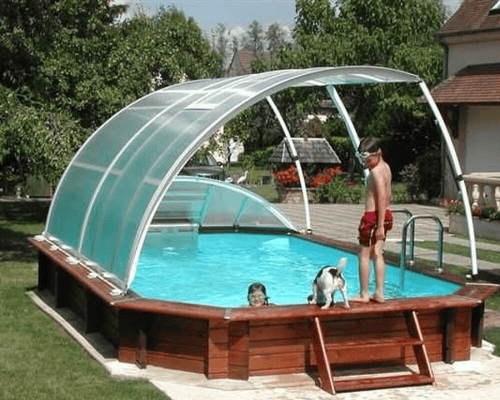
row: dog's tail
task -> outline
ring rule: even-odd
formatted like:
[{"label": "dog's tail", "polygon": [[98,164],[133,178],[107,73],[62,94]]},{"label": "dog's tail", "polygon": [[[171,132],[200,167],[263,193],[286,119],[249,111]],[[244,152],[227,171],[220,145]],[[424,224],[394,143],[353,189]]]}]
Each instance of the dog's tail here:
[{"label": "dog's tail", "polygon": [[346,257],[342,257],[339,261],[337,267],[336,267],[339,272],[342,272],[346,265],[347,265],[348,259]]}]

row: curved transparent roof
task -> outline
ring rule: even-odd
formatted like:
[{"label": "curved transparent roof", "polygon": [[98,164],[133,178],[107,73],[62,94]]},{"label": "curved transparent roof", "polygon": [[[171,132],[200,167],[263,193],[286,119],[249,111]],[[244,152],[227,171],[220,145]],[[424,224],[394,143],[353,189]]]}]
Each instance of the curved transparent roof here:
[{"label": "curved transparent roof", "polygon": [[163,198],[153,217],[150,228],[165,225],[189,225],[199,229],[221,227],[267,229],[292,231],[296,230],[294,223],[276,207],[263,198],[250,191],[237,185],[217,180],[192,176],[177,176]]},{"label": "curved transparent roof", "polygon": [[244,109],[261,100],[288,87],[301,86],[318,86],[394,82],[420,82],[420,77],[404,72],[384,68],[362,67],[323,68],[271,71],[259,74],[209,80],[191,81],[168,87],[147,95],[117,113],[96,131],[83,145],[66,170],[55,193],[47,221],[45,235],[61,241],[77,256],[91,261],[120,279],[125,287],[129,287],[134,277],[136,265],[148,228],[167,191],[184,165],[204,142],[222,125]]}]

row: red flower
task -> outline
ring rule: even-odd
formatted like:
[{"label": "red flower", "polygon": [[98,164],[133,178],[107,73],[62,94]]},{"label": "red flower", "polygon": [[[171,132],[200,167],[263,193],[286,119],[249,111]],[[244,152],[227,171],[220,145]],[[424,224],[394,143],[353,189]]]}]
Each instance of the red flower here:
[{"label": "red flower", "polygon": [[[273,170],[271,173],[273,177],[277,182],[280,185],[285,187],[290,186],[297,186],[300,181],[299,177],[297,173],[296,168],[294,164],[290,164],[283,169],[279,170]],[[334,176],[341,172],[342,170],[340,166],[336,166],[334,167],[330,166],[319,172],[309,179],[305,175],[306,182],[308,187],[313,188],[319,187],[324,185],[328,183],[332,180]]]}]

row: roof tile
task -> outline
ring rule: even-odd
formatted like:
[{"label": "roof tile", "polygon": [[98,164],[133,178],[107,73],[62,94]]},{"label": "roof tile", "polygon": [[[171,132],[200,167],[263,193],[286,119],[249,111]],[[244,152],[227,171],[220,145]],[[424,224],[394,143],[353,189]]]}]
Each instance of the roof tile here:
[{"label": "roof tile", "polygon": [[495,64],[489,64],[469,66],[459,71],[432,89],[431,93],[436,103],[441,104],[500,104],[500,63]]},{"label": "roof tile", "polygon": [[[302,138],[292,138],[298,156],[301,163],[315,163],[336,164],[340,164],[341,162],[334,150],[332,148],[327,140],[323,138],[310,138],[306,139]],[[292,159],[288,149],[288,143],[284,138],[270,157],[270,161],[274,163],[291,163]]]},{"label": "roof tile", "polygon": [[480,31],[491,29],[500,29],[500,14],[490,14],[489,12],[498,0],[465,0],[460,7],[455,13],[443,26],[438,32],[438,36],[442,36],[457,33]]}]

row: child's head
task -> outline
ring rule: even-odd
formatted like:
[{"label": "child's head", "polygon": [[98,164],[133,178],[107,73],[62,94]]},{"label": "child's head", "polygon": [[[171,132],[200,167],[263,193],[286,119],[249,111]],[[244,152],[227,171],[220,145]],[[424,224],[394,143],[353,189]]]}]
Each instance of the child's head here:
[{"label": "child's head", "polygon": [[358,148],[358,152],[361,153],[365,152],[372,153],[376,152],[380,149],[378,141],[373,137],[363,137],[360,141]]},{"label": "child's head", "polygon": [[372,168],[377,165],[380,159],[382,152],[376,139],[372,137],[363,137],[360,141],[357,154],[361,162],[363,163],[365,167]]},{"label": "child's head", "polygon": [[259,282],[255,282],[249,286],[248,290],[248,294],[247,298],[250,306],[254,307],[258,307],[268,305],[268,299],[265,286]]}]

